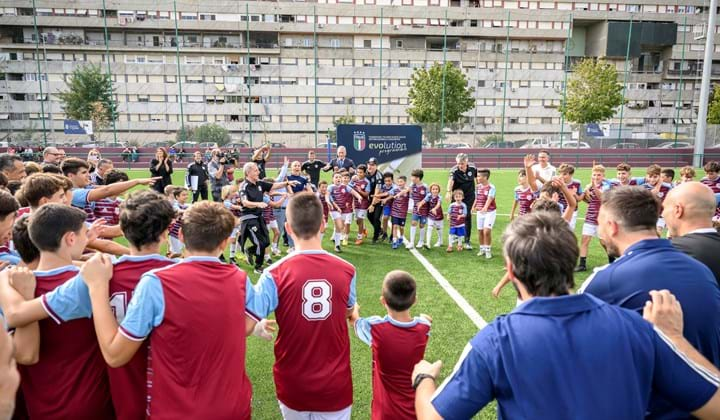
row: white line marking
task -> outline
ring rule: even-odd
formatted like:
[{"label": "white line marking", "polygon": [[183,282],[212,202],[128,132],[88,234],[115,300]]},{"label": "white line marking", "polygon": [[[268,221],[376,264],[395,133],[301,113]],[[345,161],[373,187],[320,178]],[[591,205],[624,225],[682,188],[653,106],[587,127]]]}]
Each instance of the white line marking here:
[{"label": "white line marking", "polygon": [[[473,307],[469,303],[449,282],[427,259],[414,248],[409,251],[419,261],[428,272],[445,291],[455,302],[460,308],[470,319],[478,329],[482,329],[488,324]],[[404,243],[408,243],[407,240],[403,237]]]}]

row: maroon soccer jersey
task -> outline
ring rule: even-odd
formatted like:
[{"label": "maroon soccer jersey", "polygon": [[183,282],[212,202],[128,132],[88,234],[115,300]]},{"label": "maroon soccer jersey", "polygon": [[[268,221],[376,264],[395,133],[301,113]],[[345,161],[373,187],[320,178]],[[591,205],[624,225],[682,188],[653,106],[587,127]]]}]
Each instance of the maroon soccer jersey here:
[{"label": "maroon soccer jersey", "polygon": [[323,220],[327,220],[329,214],[330,208],[326,200],[326,196],[325,195],[318,192],[316,195],[319,199],[321,203],[323,211]]},{"label": "maroon soccer jersey", "polygon": [[[327,188],[332,202],[339,208],[341,213],[352,213],[352,201],[353,197],[349,186],[343,185],[331,185]],[[331,211],[337,211],[337,207],[336,209],[335,206],[331,206]]]},{"label": "maroon soccer jersey", "polygon": [[481,211],[489,199],[491,200],[488,206],[487,211],[496,211],[496,204],[494,195],[495,193],[495,187],[491,184],[484,185],[479,183],[476,187],[475,203],[474,204],[477,211]]},{"label": "maroon soccer jersey", "polygon": [[266,269],[255,288],[256,298],[249,310],[259,318],[275,312],[279,330],[275,343],[275,364],[273,370],[278,399],[289,408],[299,411],[336,411],[344,409],[353,403],[347,312],[355,304],[355,268],[345,261],[322,250],[294,252]]},{"label": "maroon soccer jersey", "polygon": [[[353,202],[355,210],[363,210],[368,209],[370,204],[368,198],[363,197],[362,200],[358,200],[357,198],[353,196]],[[369,182],[368,178],[356,179],[352,184],[356,191],[361,192],[359,191],[365,192]]]},{"label": "maroon soccer jersey", "polygon": [[[108,368],[112,399],[118,419],[125,419],[129,420],[143,418],[146,412],[147,400],[148,339],[146,340],[130,361],[124,366],[117,368]],[[175,261],[156,255],[148,256],[129,256],[121,257],[113,268],[113,276],[109,284],[110,300],[111,306],[119,324],[123,319],[134,290],[142,275],[152,270],[168,266],[175,263]]]},{"label": "maroon soccer jersey", "polygon": [[102,199],[95,202],[94,210],[94,217],[97,219],[105,219],[108,225],[115,225],[119,224],[120,206],[122,200],[116,199],[105,198],[107,199]]},{"label": "maroon soccer jersey", "polygon": [[521,216],[530,212],[531,211],[531,207],[534,202],[538,197],[537,193],[532,191],[531,187],[524,188],[518,185],[515,189],[515,199],[518,203],[519,211],[519,215]]},{"label": "maroon soccer jersey", "polygon": [[[391,216],[398,218],[405,219],[407,216],[409,205],[409,192],[405,190],[400,190],[397,186],[392,192],[395,197],[392,202],[391,211]],[[401,194],[400,195],[401,191],[406,191]]]},{"label": "maroon soccer jersey", "polygon": [[[246,274],[233,265],[223,264],[214,258],[190,257],[179,263],[147,273],[140,282],[155,277],[161,286],[163,303],[162,320],[150,333],[150,357],[147,386],[148,396],[148,417],[160,419],[195,418],[218,419],[251,419],[251,385],[245,370],[246,337],[245,330],[246,315],[245,306],[248,280]],[[127,327],[133,304],[129,310],[121,330],[128,337],[138,339]]]},{"label": "maroon soccer jersey", "polygon": [[440,195],[436,196],[431,196],[429,201],[427,205],[428,209],[428,217],[432,220],[443,220],[444,217],[442,208],[442,204],[438,206],[434,215],[430,210],[434,209],[441,200]]},{"label": "maroon soccer jersey", "polygon": [[409,379],[416,363],[423,359],[430,332],[430,324],[425,319],[417,317],[409,322],[399,322],[387,316],[383,318],[375,317],[360,319],[356,324],[356,333],[361,340],[371,345],[373,357],[373,386],[372,419],[377,420],[415,419],[415,392]]},{"label": "maroon soccer jersey", "polygon": [[717,176],[714,180],[710,180],[708,177],[704,177],[699,181],[703,184],[711,188],[714,193],[720,193],[720,176],[718,178]]},{"label": "maroon soccer jersey", "polygon": [[465,221],[468,216],[468,211],[467,207],[464,203],[452,202],[449,207],[448,211],[449,215],[450,227],[465,227]]},{"label": "maroon soccer jersey", "polygon": [[[30,366],[19,366],[22,388],[30,418],[47,419],[114,419],[106,366],[99,348],[92,319],[79,319],[58,325],[51,318],[39,321],[40,335],[39,362]],[[79,269],[74,266],[67,266],[44,272],[35,271],[37,281],[35,296],[41,296],[78,274]]]},{"label": "maroon soccer jersey", "polygon": [[276,220],[273,209],[269,204],[268,206],[262,209],[262,214],[264,222],[267,224],[275,220]]},{"label": "maroon soccer jersey", "polygon": [[418,207],[420,203],[424,201],[429,195],[429,189],[427,185],[423,183],[417,185],[413,183],[410,189],[410,196],[413,201],[413,205],[412,214],[417,215],[423,217],[427,217],[429,212],[428,203],[426,202],[422,207]]},{"label": "maroon soccer jersey", "polygon": [[598,217],[601,204],[601,196],[597,192],[598,189],[602,194],[611,188],[612,184],[604,180],[600,185],[589,185],[585,192],[590,199],[586,212],[585,219],[585,223],[596,225],[598,224]]},{"label": "maroon soccer jersey", "polygon": [[[571,194],[574,194],[575,198],[580,194],[582,194],[582,185],[580,181],[576,179],[572,179],[570,183],[566,184],[566,186]],[[558,202],[561,206],[564,210],[568,207],[568,203],[566,198],[564,194],[560,193],[558,197]],[[579,206],[575,206],[575,212],[577,212]]]}]

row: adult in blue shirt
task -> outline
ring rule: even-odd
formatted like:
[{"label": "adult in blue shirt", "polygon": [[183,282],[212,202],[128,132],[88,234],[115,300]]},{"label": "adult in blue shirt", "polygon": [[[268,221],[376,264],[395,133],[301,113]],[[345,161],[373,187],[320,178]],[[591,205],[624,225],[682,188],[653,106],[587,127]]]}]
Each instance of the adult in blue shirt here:
[{"label": "adult in blue shirt", "polygon": [[[711,271],[703,264],[673,247],[669,240],[657,238],[656,224],[660,206],[652,191],[642,187],[625,186],[613,189],[604,194],[598,218],[598,230],[599,236],[609,255],[619,258],[613,263],[597,269],[586,281],[580,289],[580,293],[588,293],[608,303],[635,311],[641,311],[649,296],[648,291],[666,289],[676,296],[684,311],[684,337],[716,366],[720,366],[720,290]],[[689,417],[686,411],[679,411],[666,401],[656,397],[649,406],[649,418],[670,418]]]},{"label": "adult in blue shirt", "polygon": [[[708,370],[718,371],[692,348],[676,329],[669,336],[662,333],[636,313],[605,303],[590,295],[569,295],[573,282],[573,270],[579,251],[574,234],[564,219],[548,212],[534,212],[517,219],[506,229],[503,240],[507,272],[524,303],[506,316],[500,316],[480,331],[466,347],[454,371],[436,392],[434,385],[441,363],[420,362],[415,369],[412,382],[416,388],[416,409],[418,419],[468,419],[495,398],[498,403],[498,417],[511,419],[530,418],[569,419],[636,419],[644,417],[651,395],[658,393],[684,409],[700,416],[717,416],[720,411],[720,380]],[[704,364],[692,362],[687,356]]]}]

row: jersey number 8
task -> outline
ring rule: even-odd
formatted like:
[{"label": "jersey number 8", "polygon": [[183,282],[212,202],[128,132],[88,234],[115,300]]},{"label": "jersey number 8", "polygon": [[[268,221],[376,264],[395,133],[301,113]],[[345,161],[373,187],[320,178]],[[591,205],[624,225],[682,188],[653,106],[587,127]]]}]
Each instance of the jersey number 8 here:
[{"label": "jersey number 8", "polygon": [[302,314],[304,318],[310,321],[314,321],[325,320],[331,315],[332,309],[331,303],[332,287],[326,280],[309,280],[304,284],[302,289],[303,297]]}]

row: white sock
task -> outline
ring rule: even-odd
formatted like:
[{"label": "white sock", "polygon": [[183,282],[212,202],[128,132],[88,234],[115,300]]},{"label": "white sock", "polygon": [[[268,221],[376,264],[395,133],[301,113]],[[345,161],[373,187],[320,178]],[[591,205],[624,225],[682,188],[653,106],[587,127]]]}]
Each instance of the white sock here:
[{"label": "white sock", "polygon": [[432,230],[434,229],[427,229],[426,232],[426,243],[429,245],[431,243],[432,235]]},{"label": "white sock", "polygon": [[442,236],[442,229],[443,228],[439,227],[434,228],[436,229],[438,238],[438,243],[441,244],[443,243]]},{"label": "white sock", "polygon": [[416,233],[417,227],[415,226],[411,226],[410,229],[410,243],[414,245]]},{"label": "white sock", "polygon": [[334,239],[335,245],[338,246],[340,245],[342,237],[342,234],[336,233],[333,235]]},{"label": "white sock", "polygon": [[[419,234],[420,242],[423,242],[423,238],[425,237],[426,229],[425,227],[421,227],[419,230]],[[429,240],[426,242],[429,243]]]},{"label": "white sock", "polygon": [[449,241],[448,243],[449,247],[452,247],[454,242],[454,235],[449,235]]}]

